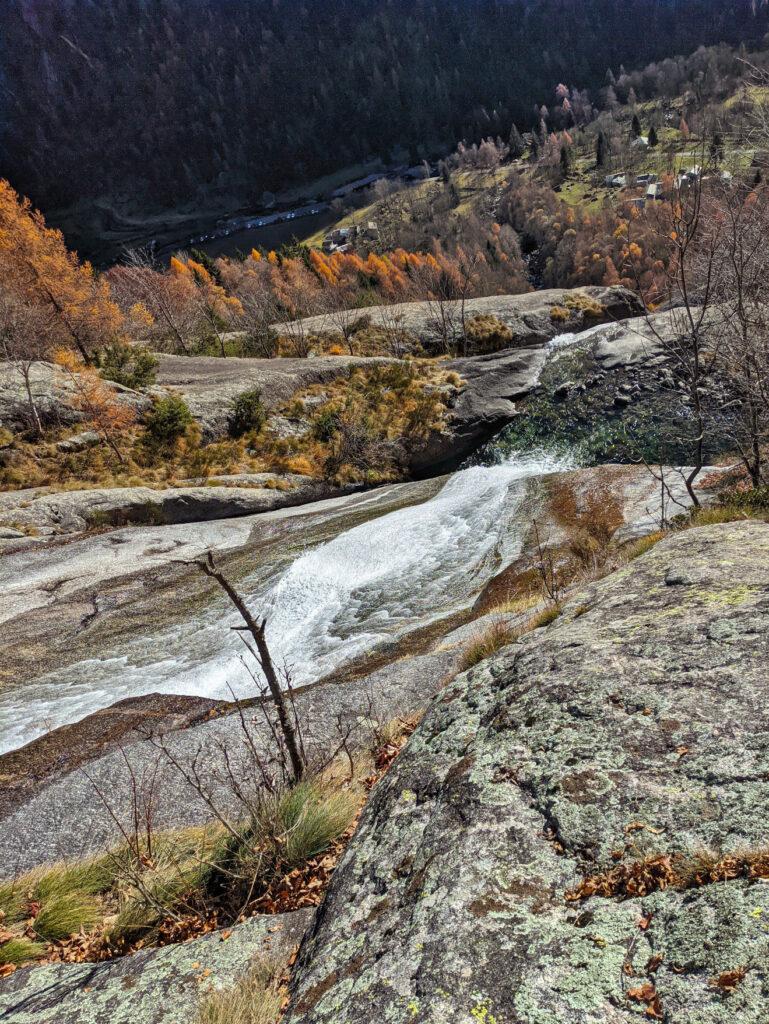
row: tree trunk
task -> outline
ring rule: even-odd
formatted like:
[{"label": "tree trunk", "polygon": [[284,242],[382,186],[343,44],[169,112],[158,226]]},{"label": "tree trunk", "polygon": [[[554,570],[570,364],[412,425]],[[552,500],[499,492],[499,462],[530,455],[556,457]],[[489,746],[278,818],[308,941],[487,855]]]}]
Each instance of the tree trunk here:
[{"label": "tree trunk", "polygon": [[272,660],[265,636],[266,619],[259,623],[255,620],[242,598],[228,580],[216,567],[210,551],[205,560],[200,559],[195,562],[205,574],[216,581],[225,592],[240,614],[257,647],[259,661],[267,682],[271,698],[276,709],[280,726],[291,763],[293,782],[298,783],[302,778],[305,767],[295,732]]},{"label": "tree trunk", "polygon": [[22,365],[21,371],[24,381],[27,396],[36,436],[39,438],[42,434],[42,425],[38,411],[31,390],[30,375],[31,365]]}]

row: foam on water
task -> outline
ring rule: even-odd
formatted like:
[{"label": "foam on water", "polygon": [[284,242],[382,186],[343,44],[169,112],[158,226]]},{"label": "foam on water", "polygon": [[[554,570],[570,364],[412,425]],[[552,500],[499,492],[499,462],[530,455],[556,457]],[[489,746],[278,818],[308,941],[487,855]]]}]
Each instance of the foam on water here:
[{"label": "foam on water", "polygon": [[547,347],[549,352],[556,352],[570,347],[579,342],[583,342],[589,339],[594,335],[605,329],[606,325],[602,324],[579,333],[562,333],[552,338],[548,343]]},{"label": "foam on water", "polygon": [[[243,583],[254,611],[268,619],[268,638],[275,661],[289,665],[294,683],[308,683],[380,642],[467,605],[498,568],[515,557],[520,549],[525,524],[516,520],[527,478],[572,467],[550,455],[512,457],[498,465],[461,470],[430,500],[371,519],[300,555],[276,580],[262,582],[258,566]],[[224,698],[253,693],[254,684],[241,659],[242,645],[229,626],[239,621],[231,610],[189,621],[144,639],[142,648],[128,646],[126,654],[118,658],[85,661],[6,694],[0,705],[0,751],[15,748],[54,727],[74,721],[126,697],[159,692]]]}]

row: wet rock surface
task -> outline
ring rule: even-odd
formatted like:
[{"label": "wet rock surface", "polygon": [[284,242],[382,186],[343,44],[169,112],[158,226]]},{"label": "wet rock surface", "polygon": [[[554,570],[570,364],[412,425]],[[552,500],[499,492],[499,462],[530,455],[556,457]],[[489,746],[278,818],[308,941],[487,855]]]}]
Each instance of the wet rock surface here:
[{"label": "wet rock surface", "polygon": [[[769,806],[769,716],[765,667],[769,649],[769,525],[743,522],[676,534],[633,563],[571,599],[559,620],[459,677],[440,693],[389,775],[377,786],[299,957],[287,1024],[382,1022],[568,1024],[619,1024],[656,1016],[672,1024],[760,1024],[769,1014],[768,882],[736,879],[683,892],[670,889],[635,899],[595,898],[574,905],[564,895],[586,875],[652,853],[744,850],[763,845]],[[745,972],[732,991],[719,987],[717,978],[729,971]]]},{"label": "wet rock surface", "polygon": [[[542,449],[572,451],[586,464],[625,462],[674,463],[686,460],[692,448],[693,420],[685,397],[676,381],[666,348],[682,327],[680,320],[672,313],[657,313],[602,326],[566,339],[566,345],[555,342],[541,368],[535,385],[517,402],[517,418],[498,436],[500,450],[517,452]],[[720,429],[723,417],[715,411],[712,430],[706,440],[707,458],[722,454],[727,433]],[[719,406],[719,396],[714,394],[715,407]]]},{"label": "wet rock surface", "polygon": [[[101,786],[107,785],[116,807],[129,814],[130,784],[119,743],[148,777],[163,758],[156,746],[143,740],[140,728],[142,707],[148,709],[144,732],[165,733],[173,749],[190,760],[201,744],[208,747],[207,764],[211,773],[221,769],[221,744],[234,750],[243,740],[239,719],[227,701],[148,696],[90,716],[0,758],[0,876],[55,858],[100,848],[114,833],[114,824],[81,767]],[[32,658],[39,666],[52,651],[60,665],[68,658],[102,657],[117,633],[122,639],[129,630],[158,629],[168,611],[191,600],[190,588],[204,587],[198,572],[167,563],[219,545],[228,572],[237,580],[240,563],[251,565],[256,548],[248,545],[230,555],[225,552],[245,543],[254,524],[242,518],[197,528],[191,537],[175,536],[180,527],[133,529],[73,543],[47,554],[43,549],[4,558],[16,586],[8,612],[16,612],[0,629],[7,656],[0,677],[12,684]],[[465,622],[461,618],[436,622],[369,652],[299,693],[300,708],[317,745],[338,745],[340,718],[360,732],[373,713],[385,720],[421,706],[460,669],[465,646],[492,620]],[[529,481],[521,512],[527,524],[536,518],[542,540],[557,547],[565,542],[562,499],[577,510],[605,505],[606,494],[614,495],[613,527],[626,539],[657,530],[659,512],[656,480],[642,467],[617,466],[557,474]],[[170,825],[196,822],[206,818],[207,809],[194,798],[178,771],[165,764],[158,821]],[[504,564],[479,595],[472,616],[486,614],[516,595],[516,581],[523,578],[531,589],[532,551],[528,542],[510,567]],[[301,528],[303,516],[286,513],[273,526]],[[339,504],[339,509],[365,508],[370,496],[360,495]],[[670,481],[683,509],[687,500],[679,477]],[[423,491],[433,483],[397,486],[393,491]],[[142,560],[151,569],[140,575],[130,576]],[[275,535],[280,546],[290,543],[290,532]],[[115,555],[110,542],[115,536],[123,537]],[[254,769],[246,760],[241,767],[247,779]]]},{"label": "wet rock surface", "polygon": [[[258,706],[244,706],[243,719],[224,703],[179,698],[176,723],[170,715],[131,730],[121,730],[121,723],[110,715],[58,731],[82,746],[80,758],[56,759],[56,734],[0,758],[0,878],[10,877],[43,863],[83,856],[101,849],[120,838],[115,820],[130,820],[133,795],[131,773],[141,787],[153,785],[153,826],[164,828],[204,823],[212,817],[211,806],[200,799],[183,775],[195,763],[213,797],[213,803],[223,813],[235,815],[244,813],[230,781],[230,772],[245,792],[253,792],[259,785],[258,767],[252,758],[251,745],[268,757],[274,742]],[[467,642],[484,626],[475,622],[429,644],[425,651],[337,681],[334,677],[296,692],[296,701],[309,753],[320,757],[337,748],[348,731],[351,744],[370,742],[373,726],[424,707],[435,692],[459,671]],[[163,697],[144,698],[149,708]],[[99,725],[105,729],[101,739],[95,738]]]},{"label": "wet rock surface", "polygon": [[141,951],[110,962],[52,965],[23,969],[0,981],[0,1018],[19,1024],[188,1024],[196,1019],[201,1000],[207,991],[232,987],[256,958],[286,957],[299,940],[311,917],[312,911],[301,910],[290,914],[253,918],[223,932],[214,932],[186,943]]}]

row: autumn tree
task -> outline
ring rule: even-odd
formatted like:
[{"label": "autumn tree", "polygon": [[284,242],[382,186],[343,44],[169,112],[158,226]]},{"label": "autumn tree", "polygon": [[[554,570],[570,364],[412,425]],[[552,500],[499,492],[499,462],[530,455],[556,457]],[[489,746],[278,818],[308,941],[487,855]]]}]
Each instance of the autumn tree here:
[{"label": "autumn tree", "polygon": [[126,254],[123,263],[109,271],[107,276],[114,295],[129,322],[142,337],[161,344],[169,341],[185,355],[190,354],[198,338],[201,316],[200,298],[192,275],[185,272],[164,271],[157,267],[150,254],[144,250],[132,250]]},{"label": "autumn tree", "polygon": [[15,366],[23,381],[28,403],[31,427],[38,437],[42,432],[43,426],[32,388],[33,365],[38,361],[48,359],[51,354],[52,319],[54,314],[51,309],[15,295],[0,285],[0,356]]},{"label": "autumn tree", "polygon": [[136,421],[136,409],[125,401],[121,402],[113,388],[101,378],[95,368],[82,362],[70,349],[60,349],[54,355],[54,360],[68,376],[74,391],[74,404],[113,452],[121,464],[126,462],[120,447],[124,434]]},{"label": "autumn tree", "polygon": [[249,258],[243,261],[219,260],[219,270],[223,285],[239,301],[241,310],[239,325],[246,335],[246,350],[249,355],[266,358],[275,356],[277,349],[277,341],[273,325],[279,320],[279,309],[272,285],[271,266],[257,250],[253,250]]},{"label": "autumn tree", "polygon": [[90,264],[80,262],[75,254],[68,250],[60,232],[46,227],[42,214],[32,209],[28,200],[22,200],[6,181],[0,179],[0,276],[6,296],[12,296],[17,309],[38,310],[35,314],[44,320],[51,344],[76,349],[85,362],[89,361],[94,350],[114,338],[123,325],[120,311],[111,298],[108,283],[95,275]]},{"label": "autumn tree", "polygon": [[193,302],[196,302],[200,320],[210,334],[216,338],[221,355],[226,357],[226,351],[223,333],[233,328],[243,313],[242,305],[237,298],[227,293],[203,264],[192,259],[176,256],[171,259],[170,273],[177,279],[180,289],[189,290],[189,285],[192,285]]}]

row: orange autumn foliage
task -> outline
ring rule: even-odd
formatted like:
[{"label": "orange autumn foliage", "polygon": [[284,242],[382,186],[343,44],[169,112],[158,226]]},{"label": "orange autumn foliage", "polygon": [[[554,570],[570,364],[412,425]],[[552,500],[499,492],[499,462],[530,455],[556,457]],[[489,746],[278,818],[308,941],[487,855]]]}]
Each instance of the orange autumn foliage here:
[{"label": "orange autumn foliage", "polygon": [[7,181],[0,179],[0,286],[5,294],[50,314],[50,343],[76,349],[86,361],[94,349],[117,335],[122,327],[122,317],[117,305],[112,301],[107,281],[95,276],[90,264],[80,262],[76,255],[68,250],[60,232],[47,227],[41,214],[33,210],[28,200],[20,198]]},{"label": "orange autumn foliage", "polygon": [[66,372],[74,388],[74,407],[83,413],[89,423],[103,438],[122,463],[123,457],[120,448],[121,435],[136,423],[136,410],[126,402],[120,402],[114,389],[102,379],[94,368],[82,362],[72,350],[63,347],[54,352],[52,360]]}]

